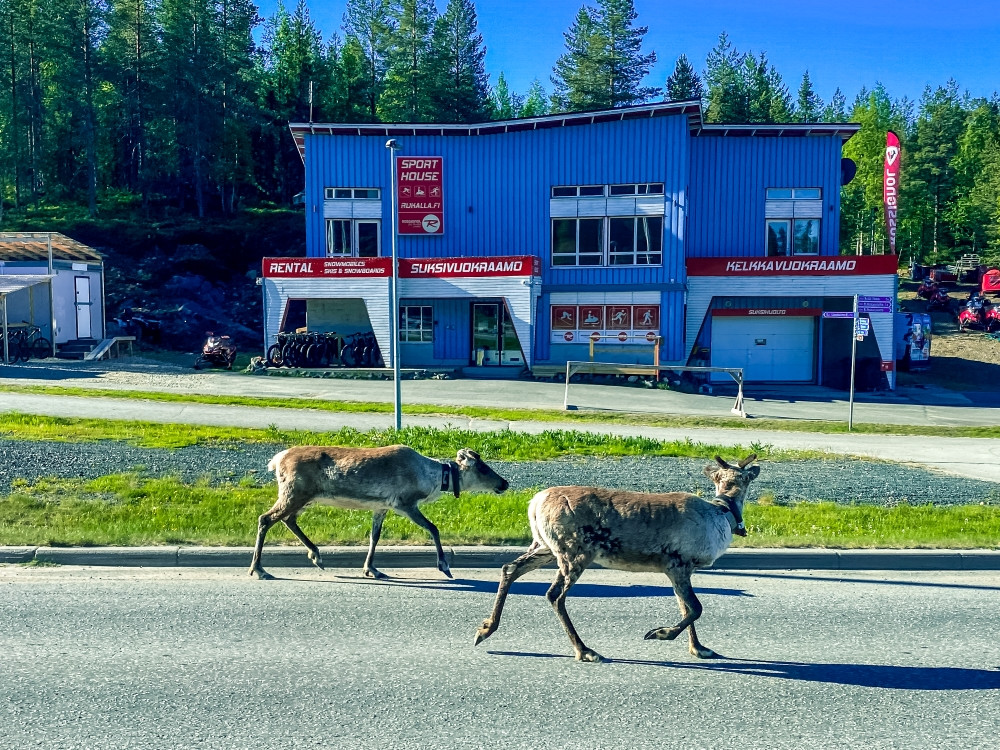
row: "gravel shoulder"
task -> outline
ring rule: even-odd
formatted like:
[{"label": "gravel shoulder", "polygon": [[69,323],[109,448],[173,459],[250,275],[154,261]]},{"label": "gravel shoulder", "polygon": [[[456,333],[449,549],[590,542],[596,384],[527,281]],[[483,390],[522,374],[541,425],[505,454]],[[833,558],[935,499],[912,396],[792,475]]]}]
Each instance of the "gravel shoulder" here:
[{"label": "gravel shoulder", "polygon": [[[17,478],[33,482],[43,477],[90,478],[133,470],[149,476],[176,476],[189,483],[202,478],[215,483],[240,481],[248,477],[260,486],[274,480],[266,469],[269,458],[285,445],[250,444],[225,448],[187,447],[172,450],[141,448],[121,443],[59,443],[0,439],[0,493],[7,494]],[[777,503],[816,500],[889,506],[900,503],[945,505],[986,503],[1000,505],[1000,487],[996,483],[951,476],[909,465],[849,459],[763,462],[760,479],[754,483],[752,497],[771,496]],[[638,491],[703,490],[710,489],[702,473],[706,460],[639,456],[620,458],[575,457],[543,462],[491,462],[516,490],[568,484],[596,485]]]}]

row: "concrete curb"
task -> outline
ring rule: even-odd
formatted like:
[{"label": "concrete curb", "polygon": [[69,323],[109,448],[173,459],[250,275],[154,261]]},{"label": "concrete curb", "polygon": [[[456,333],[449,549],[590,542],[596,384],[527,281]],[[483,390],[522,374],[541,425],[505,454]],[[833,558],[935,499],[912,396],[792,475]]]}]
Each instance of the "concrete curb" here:
[{"label": "concrete curb", "polygon": [[[792,570],[805,569],[835,571],[881,570],[908,571],[947,571],[1000,570],[1000,550],[917,550],[735,549],[728,552],[714,564],[713,570]],[[251,547],[208,547],[161,546],[157,547],[0,547],[0,564],[39,562],[66,565],[137,567],[248,567],[252,554]],[[492,546],[465,546],[449,548],[446,553],[450,566],[457,568],[494,568],[512,560],[524,552],[524,547]],[[388,568],[435,568],[436,556],[433,548],[424,546],[385,546],[377,550],[378,566]],[[264,567],[310,567],[302,547],[267,546],[264,555]],[[361,567],[367,550],[363,547],[341,547],[321,547],[324,565],[331,568]]]}]

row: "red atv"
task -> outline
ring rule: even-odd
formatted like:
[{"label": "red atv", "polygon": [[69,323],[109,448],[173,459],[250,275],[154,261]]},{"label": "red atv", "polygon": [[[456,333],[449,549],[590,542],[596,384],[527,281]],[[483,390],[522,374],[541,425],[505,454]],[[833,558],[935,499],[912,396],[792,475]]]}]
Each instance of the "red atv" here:
[{"label": "red atv", "polygon": [[959,330],[964,331],[973,329],[991,332],[1000,330],[1000,309],[979,293],[973,293],[958,314]]},{"label": "red atv", "polygon": [[939,286],[937,282],[925,279],[917,289],[917,295],[927,300],[927,312],[938,310],[948,312],[951,308],[951,299],[946,291]]}]

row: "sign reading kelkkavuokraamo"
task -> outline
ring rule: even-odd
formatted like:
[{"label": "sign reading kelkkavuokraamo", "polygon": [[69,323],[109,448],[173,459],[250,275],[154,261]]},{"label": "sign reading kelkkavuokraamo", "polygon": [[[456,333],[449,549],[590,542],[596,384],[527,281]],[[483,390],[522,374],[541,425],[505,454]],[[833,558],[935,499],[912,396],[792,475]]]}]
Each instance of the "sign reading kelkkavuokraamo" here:
[{"label": "sign reading kelkkavuokraamo", "polygon": [[443,157],[424,157],[396,156],[396,165],[398,234],[411,235],[439,235],[443,233]]}]

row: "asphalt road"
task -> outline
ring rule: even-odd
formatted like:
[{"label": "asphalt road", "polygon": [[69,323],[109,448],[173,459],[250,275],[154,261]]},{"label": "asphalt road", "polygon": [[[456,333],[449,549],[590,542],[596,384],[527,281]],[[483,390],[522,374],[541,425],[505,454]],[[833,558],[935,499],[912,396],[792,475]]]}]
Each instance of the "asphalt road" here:
[{"label": "asphalt road", "polygon": [[592,569],[570,595],[569,609],[586,643],[614,661],[601,665],[574,663],[566,636],[542,595],[552,571],[539,571],[515,586],[500,629],[487,643],[473,649],[473,633],[491,606],[498,571],[459,570],[454,583],[413,569],[386,583],[365,582],[352,571],[275,570],[283,579],[259,583],[231,570],[66,568],[0,566],[0,746],[6,748],[601,748],[995,748],[1000,694],[1000,644],[995,613],[1000,609],[1000,573],[851,573],[839,578],[820,573],[701,572],[695,582],[706,610],[698,629],[703,642],[729,658],[702,662],[688,655],[684,642],[643,641],[645,630],[676,622],[678,610],[662,577]]}]

